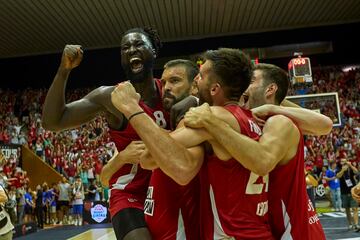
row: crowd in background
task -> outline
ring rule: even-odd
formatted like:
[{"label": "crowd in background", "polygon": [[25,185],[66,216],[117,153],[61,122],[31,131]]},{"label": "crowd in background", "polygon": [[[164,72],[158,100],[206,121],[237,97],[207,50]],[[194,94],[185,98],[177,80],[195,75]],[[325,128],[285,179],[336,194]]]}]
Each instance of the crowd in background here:
[{"label": "crowd in background", "polygon": [[[79,202],[79,199],[88,199],[92,201],[108,201],[107,188],[103,188],[99,180],[99,175],[103,166],[112,157],[115,145],[110,141],[107,124],[103,117],[99,116],[93,121],[74,129],[57,133],[44,130],[41,124],[41,118],[42,106],[46,93],[44,89],[38,90],[29,89],[18,91],[0,90],[0,144],[15,144],[15,146],[25,145],[51,167],[64,176],[64,180],[59,183],[44,183],[33,189],[29,188],[29,179],[26,172],[20,166],[21,150],[19,146],[17,153],[8,155],[0,168],[0,184],[6,188],[10,198],[17,203],[17,207],[9,213],[14,224],[37,220],[39,227],[43,227],[43,223],[68,223],[80,224],[81,221],[71,217],[74,212],[74,203]],[[83,97],[89,89],[71,90],[67,95],[68,102]],[[76,199],[74,194],[76,176],[81,183],[82,197]],[[68,203],[66,209],[62,205],[64,196]],[[67,187],[64,191],[64,183]],[[64,210],[61,215],[60,209]]]}]

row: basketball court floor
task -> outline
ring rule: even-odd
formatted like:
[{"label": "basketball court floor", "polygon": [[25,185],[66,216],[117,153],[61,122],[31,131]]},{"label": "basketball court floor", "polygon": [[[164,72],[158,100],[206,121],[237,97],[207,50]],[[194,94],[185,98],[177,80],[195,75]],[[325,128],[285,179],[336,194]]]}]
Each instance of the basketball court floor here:
[{"label": "basketball court floor", "polygon": [[[111,227],[111,224],[101,224],[97,225],[88,225],[79,227],[77,226],[60,226],[49,229],[45,229],[29,235],[17,238],[15,239],[24,240],[66,240],[64,239],[73,240],[116,240],[115,235]],[[320,220],[325,232],[327,239],[356,240],[360,240],[360,232],[355,232],[351,230],[348,230],[347,225],[346,217],[344,213],[327,213],[323,214],[320,214]]]}]

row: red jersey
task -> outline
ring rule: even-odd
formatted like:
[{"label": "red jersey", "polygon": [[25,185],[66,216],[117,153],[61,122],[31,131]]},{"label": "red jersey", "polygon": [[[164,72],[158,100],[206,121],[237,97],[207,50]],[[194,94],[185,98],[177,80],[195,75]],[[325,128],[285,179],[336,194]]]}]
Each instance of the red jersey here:
[{"label": "red jersey", "polygon": [[154,240],[196,240],[200,239],[200,183],[198,175],[188,184],[185,187],[178,184],[159,169],[155,169],[152,174],[148,190],[144,208],[145,218],[150,232]]},{"label": "red jersey", "polygon": [[313,206],[307,195],[304,168],[304,144],[303,137],[301,134],[297,152],[293,159],[287,164],[277,166],[269,175],[270,180],[269,195],[269,213],[271,228],[274,235],[277,239],[295,239],[308,240],[312,239],[317,240],[326,239],[321,225],[319,219]]},{"label": "red jersey", "polygon": [[[138,164],[126,164],[116,172],[109,180],[110,194],[109,210],[112,216],[124,208],[137,208],[143,210],[147,189],[151,174],[151,171],[142,169]],[[168,115],[163,109],[161,98],[161,83],[157,79],[156,82],[159,97],[155,107],[151,108],[142,101],[140,100],[139,104],[146,114],[147,114],[160,126],[164,128],[168,125],[167,119],[169,119]],[[141,140],[131,125],[132,124],[127,124],[126,128],[121,131],[110,129],[109,133],[119,152],[125,149],[132,141]]]},{"label": "red jersey", "polygon": [[[205,228],[202,229],[203,239],[273,239],[268,221],[268,201],[267,197],[268,183],[268,176],[262,177],[251,172],[240,164],[237,160],[233,159],[226,161],[221,161],[215,156],[207,156],[207,162],[203,164],[206,168],[205,174],[201,172],[202,186],[208,190],[202,191],[202,208],[201,225]],[[247,136],[257,141],[261,134],[261,129],[252,119],[252,115],[250,111],[243,109],[237,105],[230,105],[223,107],[231,112],[238,121],[242,134]],[[205,199],[210,197],[210,201]]]}]

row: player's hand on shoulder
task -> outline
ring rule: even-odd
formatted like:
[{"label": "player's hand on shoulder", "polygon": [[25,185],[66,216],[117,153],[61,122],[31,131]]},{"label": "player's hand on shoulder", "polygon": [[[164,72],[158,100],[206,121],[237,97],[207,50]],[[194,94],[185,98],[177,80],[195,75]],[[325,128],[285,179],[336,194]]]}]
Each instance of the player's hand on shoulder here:
[{"label": "player's hand on shoulder", "polygon": [[184,117],[185,113],[192,107],[197,107],[198,105],[198,99],[195,97],[190,95],[179,102],[175,104],[171,107],[170,114],[170,118],[172,130],[173,129],[177,128],[176,127],[179,123]]},{"label": "player's hand on shoulder", "polygon": [[267,118],[273,115],[274,105],[268,104],[267,104],[251,109],[252,114],[257,123],[262,126],[264,125]]},{"label": "player's hand on shoulder", "polygon": [[83,57],[83,53],[82,46],[80,45],[66,45],[63,51],[62,57],[61,64],[62,67],[68,70],[71,70],[76,67],[81,63]]},{"label": "player's hand on shoulder", "polygon": [[210,107],[208,103],[205,103],[200,106],[195,108],[193,107],[185,114],[184,121],[185,126],[193,128],[200,128],[204,127],[204,123],[212,117],[212,113]]}]

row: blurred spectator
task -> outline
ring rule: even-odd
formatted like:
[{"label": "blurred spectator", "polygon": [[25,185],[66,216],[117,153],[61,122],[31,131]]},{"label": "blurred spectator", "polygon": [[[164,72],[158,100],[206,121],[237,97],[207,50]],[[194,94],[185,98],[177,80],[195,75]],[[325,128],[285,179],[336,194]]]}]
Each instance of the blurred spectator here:
[{"label": "blurred spectator", "polygon": [[97,187],[94,179],[90,181],[90,184],[88,188],[87,195],[87,199],[91,201],[95,201],[95,197],[97,192]]},{"label": "blurred spectator", "polygon": [[[341,192],[342,204],[343,208],[345,208],[348,224],[348,228],[351,229],[357,230],[359,229],[358,220],[358,203],[352,198],[351,193],[351,188],[355,186],[356,185],[354,176],[358,172],[356,168],[349,162],[345,159],[343,159],[345,158],[341,159],[341,170],[337,173],[336,177],[340,179]],[[352,217],[351,214],[350,208],[352,209],[353,215]]]},{"label": "blurred spectator", "polygon": [[75,219],[75,225],[81,226],[82,224],[83,203],[84,197],[84,189],[83,185],[79,176],[78,175],[75,179],[74,187],[72,192],[74,197],[73,204],[73,212]]},{"label": "blurred spectator", "polygon": [[37,222],[37,226],[42,229],[44,226],[44,218],[43,209],[44,205],[43,198],[43,190],[41,186],[39,184],[36,188],[36,194],[35,209]]},{"label": "blurred spectator", "polygon": [[24,219],[25,209],[25,195],[26,193],[24,187],[25,186],[21,186],[21,187],[17,189],[17,207],[18,205],[17,212],[17,219],[19,224],[22,224]]},{"label": "blurred spectator", "polygon": [[35,204],[33,200],[32,193],[31,195],[31,190],[29,187],[26,191],[25,196],[25,207],[24,211],[25,213],[24,222],[27,223],[33,220],[33,219]]},{"label": "blurred spectator", "polygon": [[62,180],[59,184],[59,196],[58,200],[59,208],[59,215],[58,213],[59,219],[59,223],[61,224],[65,223],[64,224],[68,223],[68,219],[67,217],[69,213],[70,196],[71,188],[70,190],[70,185],[65,177],[64,176]]},{"label": "blurred spectator", "polygon": [[49,204],[49,210],[50,216],[49,223],[51,224],[55,224],[57,222],[56,215],[56,188],[57,184],[55,183],[53,183],[51,188],[49,189],[47,195]]},{"label": "blurred spectator", "polygon": [[332,162],[329,169],[326,172],[324,179],[328,181],[331,193],[332,200],[333,206],[335,209],[335,211],[341,211],[341,199],[340,184],[339,180],[336,176],[336,175],[338,171],[336,167],[337,166],[336,162]]},{"label": "blurred spectator", "polygon": [[318,180],[316,176],[312,173],[312,167],[306,167],[305,170],[306,183],[307,193],[312,203],[314,208],[316,207],[315,200],[315,187],[319,186],[318,185]]}]

